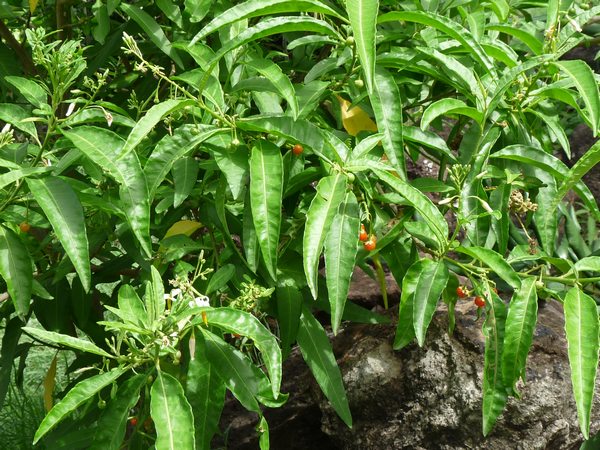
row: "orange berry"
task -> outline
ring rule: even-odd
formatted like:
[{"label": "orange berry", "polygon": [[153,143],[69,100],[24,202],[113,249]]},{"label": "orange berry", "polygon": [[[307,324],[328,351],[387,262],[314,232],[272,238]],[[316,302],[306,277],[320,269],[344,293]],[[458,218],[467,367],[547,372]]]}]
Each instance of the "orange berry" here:
[{"label": "orange berry", "polygon": [[134,427],[137,426],[138,421],[137,417],[134,417],[129,420],[130,425]]},{"label": "orange berry", "polygon": [[371,235],[369,238],[363,245],[366,251],[373,251],[376,247],[376,237],[375,235]]},{"label": "orange berry", "polygon": [[303,146],[299,144],[295,144],[292,150],[293,154],[297,156],[298,156],[303,153]]},{"label": "orange berry", "polygon": [[460,286],[456,288],[456,293],[458,297],[462,299],[463,298],[467,297],[467,295],[463,286]]},{"label": "orange berry", "polygon": [[27,233],[29,232],[31,228],[30,224],[26,222],[22,222],[19,226],[21,232],[23,233]]},{"label": "orange berry", "polygon": [[368,240],[368,234],[366,230],[364,225],[361,224],[361,226],[359,236],[359,240],[362,242],[364,242]]},{"label": "orange berry", "polygon": [[485,301],[482,297],[478,296],[476,296],[474,300],[474,304],[479,308],[481,308],[485,306]]}]

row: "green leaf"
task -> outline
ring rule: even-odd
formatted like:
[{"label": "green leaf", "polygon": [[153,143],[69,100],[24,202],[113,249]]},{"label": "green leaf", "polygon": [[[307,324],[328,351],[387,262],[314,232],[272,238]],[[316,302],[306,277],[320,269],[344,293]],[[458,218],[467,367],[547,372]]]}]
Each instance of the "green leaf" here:
[{"label": "green leaf", "polygon": [[382,140],[385,153],[388,159],[400,177],[406,180],[406,165],[404,156],[402,103],[398,86],[393,77],[390,73],[381,67],[377,67],[374,76],[374,91],[371,100],[377,123],[378,128],[382,133]]},{"label": "green leaf", "polygon": [[456,158],[443,139],[434,133],[429,131],[422,131],[420,128],[411,126],[403,126],[403,136],[405,142],[413,142],[421,145],[426,148],[434,150],[434,155],[439,158],[440,154],[446,157],[449,161],[453,163],[457,162]]},{"label": "green leaf", "polygon": [[284,75],[280,67],[271,61],[266,59],[252,59],[244,64],[251,67],[272,83],[281,97],[286,100],[287,103],[292,112],[292,116],[295,120],[298,116],[298,103],[294,87],[287,75]]},{"label": "green leaf", "polygon": [[483,122],[483,114],[475,108],[467,106],[463,101],[451,98],[444,98],[429,105],[423,113],[421,120],[421,130],[426,131],[431,123],[438,117],[444,115],[460,114],[471,118],[481,126]]},{"label": "green leaf", "polygon": [[0,120],[10,124],[34,138],[35,141],[41,146],[38,140],[37,131],[33,122],[26,121],[24,120],[30,117],[26,110],[18,105],[9,103],[0,103]]},{"label": "green leaf", "polygon": [[146,383],[148,377],[144,374],[137,374],[125,381],[118,389],[115,397],[111,399],[98,421],[91,450],[119,450],[122,446],[123,440],[125,436],[127,421],[131,409],[134,408],[140,396],[140,392]]},{"label": "green leaf", "polygon": [[339,171],[335,174],[321,179],[316,188],[317,192],[311,203],[307,213],[303,239],[303,263],[308,285],[314,298],[317,298],[318,288],[318,268],[319,260],[325,241],[328,232],[341,203],[344,199],[347,182],[346,176]]},{"label": "green leaf", "polygon": [[12,381],[11,374],[14,359],[18,356],[17,351],[18,345],[22,332],[22,324],[21,319],[17,317],[14,317],[6,323],[3,333],[0,350],[0,409],[4,406],[4,402],[10,385]]},{"label": "green leaf", "polygon": [[91,285],[91,274],[88,237],[87,236],[83,208],[76,194],[68,183],[57,177],[46,177],[39,179],[28,179],[27,184],[36,201],[44,212],[54,231],[75,268],[85,291],[89,292]]},{"label": "green leaf", "polygon": [[207,361],[204,345],[195,345],[195,337],[194,339],[195,351],[189,363],[187,373],[187,382],[185,388],[186,396],[193,410],[197,446],[201,450],[210,450],[210,443],[213,436],[218,430],[220,416],[224,405],[226,389],[224,383],[218,376],[214,366]]},{"label": "green leaf", "polygon": [[195,449],[195,437],[193,413],[191,407],[186,398],[182,387],[177,379],[159,369],[150,393],[150,412],[156,428],[157,437],[155,444],[156,450],[167,450]]},{"label": "green leaf", "polygon": [[33,264],[31,258],[27,249],[15,232],[0,225],[0,274],[6,283],[7,289],[13,303],[15,310],[21,319],[24,319],[29,311],[32,292],[33,276],[32,268]]},{"label": "green leaf", "polygon": [[127,219],[132,230],[146,254],[150,257],[152,253],[149,229],[150,223],[150,213],[148,187],[137,156],[133,151],[119,158],[120,151],[123,145],[122,139],[111,131],[91,126],[83,126],[64,132],[65,136],[70,139],[77,148],[93,161],[109,172],[121,186],[120,191],[120,197],[123,204]]},{"label": "green leaf", "polygon": [[507,34],[523,42],[532,51],[534,55],[539,55],[543,53],[543,44],[540,40],[530,33],[522,29],[506,25],[493,24],[486,26],[487,30],[499,31],[499,32]]},{"label": "green leaf", "polygon": [[162,278],[156,267],[151,266],[151,280],[146,283],[145,304],[149,324],[156,324],[159,320],[165,309],[164,288]]},{"label": "green leaf", "polygon": [[36,174],[47,172],[52,169],[49,167],[25,167],[27,168],[11,169],[10,171],[0,175],[0,190],[11,184],[25,177]]},{"label": "green leaf", "polygon": [[448,35],[459,42],[467,51],[469,51],[488,73],[495,74],[494,64],[482,48],[469,31],[458,23],[448,18],[429,11],[395,11],[378,16],[378,23],[384,23],[392,21],[402,21],[418,23],[432,27]]},{"label": "green leaf", "polygon": [[129,369],[123,368],[116,368],[112,370],[86,379],[80,382],[71,389],[60,402],[55,405],[46,416],[41,423],[35,434],[33,444],[35,444],[47,433],[68,415],[85,402],[92,398],[105,387],[111,384]]},{"label": "green leaf", "polygon": [[156,0],[157,5],[165,14],[165,15],[179,27],[182,28],[183,26],[183,22],[181,12],[178,6],[175,5],[172,0]]},{"label": "green leaf", "polygon": [[594,136],[597,136],[600,123],[600,94],[597,81],[593,72],[589,65],[585,62],[581,60],[571,60],[567,61],[559,61],[552,63],[556,66],[572,80],[580,95],[586,107],[585,112],[591,126]]},{"label": "green leaf", "polygon": [[74,349],[106,357],[111,358],[113,357],[104,350],[97,346],[92,342],[71,336],[36,328],[28,327],[24,327],[23,330],[29,334],[41,340],[55,344],[66,346]]},{"label": "green leaf", "polygon": [[448,281],[449,273],[447,268],[443,261],[434,261],[430,259],[422,259],[414,288],[413,313],[413,324],[417,341],[419,346],[423,346],[427,330],[432,318],[441,295]]},{"label": "green leaf", "polygon": [[43,110],[44,106],[48,107],[47,98],[48,95],[43,87],[31,79],[15,76],[8,76],[4,78],[4,80],[14,86],[23,96],[30,103],[36,107]]},{"label": "green leaf", "polygon": [[[232,152],[229,148],[217,147],[211,147],[209,150],[226,179],[234,199],[238,200],[243,194],[248,183],[249,173],[248,149],[243,146],[239,146]],[[220,137],[225,137],[225,135],[220,135]]]},{"label": "green leaf", "polygon": [[258,431],[260,434],[259,438],[259,442],[260,450],[269,450],[270,446],[269,429],[268,424],[264,416],[261,416],[260,421],[258,427]]},{"label": "green leaf", "polygon": [[153,128],[167,116],[175,112],[188,106],[194,105],[195,101],[187,99],[169,99],[151,107],[141,119],[137,122],[135,126],[131,131],[125,143],[122,148],[118,158],[123,158],[140,144],[144,138],[146,138]]},{"label": "green leaf", "polygon": [[213,308],[207,315],[209,323],[226,331],[248,337],[254,342],[254,346],[261,352],[262,358],[269,373],[271,381],[273,396],[277,399],[281,382],[282,362],[281,352],[277,341],[274,335],[254,316],[246,312],[231,308]]},{"label": "green leaf", "polygon": [[271,386],[265,374],[251,362],[248,357],[222,340],[217,336],[204,328],[200,327],[206,351],[207,360],[215,369],[227,387],[246,410],[261,412],[256,398],[260,396],[261,402],[269,398],[264,395],[271,394]]},{"label": "green leaf", "polygon": [[330,402],[334,409],[347,426],[352,427],[352,419],[341,374],[334,355],[327,335],[322,327],[307,308],[303,307],[300,326],[298,333],[297,340],[303,357],[309,367],[321,389]]},{"label": "green leaf", "polygon": [[536,287],[536,280],[533,276],[522,280],[521,288],[513,296],[507,316],[502,359],[503,383],[515,393],[517,393],[516,384],[520,376],[525,381],[525,369],[527,356],[532,343],[537,319],[538,303]]},{"label": "green leaf", "polygon": [[379,10],[379,0],[346,0],[346,9],[354,36],[356,49],[361,64],[369,94],[373,93],[375,70],[375,60],[376,44],[375,40],[376,32],[377,17]]},{"label": "green leaf", "polygon": [[581,272],[585,271],[596,272],[600,272],[600,256],[590,256],[581,259],[574,264],[573,267],[576,271]]},{"label": "green leaf", "polygon": [[184,68],[183,62],[181,60],[177,51],[173,48],[171,43],[166,36],[159,24],[147,13],[138,7],[131,4],[121,3],[120,8],[144,30],[148,37],[160,50],[171,58],[180,68]]},{"label": "green leaf", "polygon": [[596,301],[575,286],[567,292],[564,303],[565,327],[568,346],[568,352],[574,396],[576,401],[579,423],[584,439],[588,439],[596,376],[598,364],[599,343],[598,336],[600,329]]},{"label": "green leaf", "polygon": [[147,315],[144,304],[132,286],[128,284],[125,284],[119,289],[118,296],[119,317],[137,326],[147,327],[148,323],[147,319]]},{"label": "green leaf", "polygon": [[250,159],[250,196],[253,221],[264,260],[270,275],[275,281],[278,255],[278,247],[281,222],[281,208],[283,192],[283,160],[280,149],[274,144],[265,140],[259,140],[252,149]]},{"label": "green leaf", "polygon": [[196,160],[191,157],[184,157],[174,162],[172,172],[175,192],[174,197],[174,208],[179,207],[188,196],[189,196],[196,184],[199,170],[199,166]]},{"label": "green leaf", "polygon": [[290,352],[292,346],[296,339],[300,322],[300,318],[302,310],[303,298],[299,289],[293,285],[284,285],[276,287],[277,315],[277,320],[279,327],[280,340],[281,342],[282,357],[285,359]]},{"label": "green leaf", "polygon": [[293,142],[302,144],[305,148],[305,152],[309,150],[326,160],[342,163],[348,157],[348,149],[345,144],[333,135],[325,134],[324,130],[316,126],[309,121],[300,119],[295,121],[290,116],[274,115],[269,115],[265,116],[257,116],[238,120],[236,124],[240,129],[248,131],[259,131],[273,134],[277,136]]},{"label": "green leaf", "polygon": [[194,23],[202,21],[209,11],[212,4],[212,0],[185,0],[185,12],[190,15],[190,22]]},{"label": "green leaf", "polygon": [[251,0],[236,5],[224,12],[218,15],[192,39],[190,45],[194,45],[195,43],[209,34],[225,26],[241,20],[256,17],[262,17],[273,14],[277,14],[291,12],[313,12],[331,15],[340,19],[345,20],[345,18],[328,5],[319,1],[313,0]]},{"label": "green leaf", "polygon": [[462,246],[455,249],[455,251],[468,255],[481,262],[488,267],[511,286],[515,289],[518,289],[521,285],[521,281],[518,275],[502,256],[493,250],[481,247],[462,247]]},{"label": "green leaf", "polygon": [[339,209],[330,226],[325,239],[324,250],[326,273],[326,280],[331,313],[331,323],[334,334],[337,334],[342,317],[350,286],[350,282],[354,268],[358,248],[357,241],[360,224],[360,210],[356,197],[353,192],[348,192],[340,205]]},{"label": "green leaf", "polygon": [[373,169],[374,173],[384,182],[401,195],[414,207],[428,225],[441,247],[445,246],[447,242],[448,230],[448,226],[446,220],[430,199],[418,190],[406,182],[388,173],[378,169]]},{"label": "green leaf", "polygon": [[201,143],[215,135],[224,131],[213,127],[201,127],[189,125],[185,125],[176,129],[172,135],[167,135],[159,141],[150,155],[144,167],[144,173],[146,177],[151,202],[154,198],[155,194],[158,187],[172,168],[173,164],[180,158],[188,154]]},{"label": "green leaf", "polygon": [[210,295],[212,293],[224,288],[226,285],[236,273],[236,269],[235,265],[231,264],[225,264],[218,269],[211,277],[205,292],[206,295]]},{"label": "green leaf", "polygon": [[483,382],[483,403],[482,407],[483,419],[483,433],[486,437],[492,429],[498,417],[501,413],[507,401],[506,386],[503,379],[502,372],[502,364],[504,335],[506,316],[506,307],[500,298],[494,292],[489,292],[488,300],[490,296],[492,301],[486,300],[486,317],[483,327],[483,332],[485,339],[485,348]]}]

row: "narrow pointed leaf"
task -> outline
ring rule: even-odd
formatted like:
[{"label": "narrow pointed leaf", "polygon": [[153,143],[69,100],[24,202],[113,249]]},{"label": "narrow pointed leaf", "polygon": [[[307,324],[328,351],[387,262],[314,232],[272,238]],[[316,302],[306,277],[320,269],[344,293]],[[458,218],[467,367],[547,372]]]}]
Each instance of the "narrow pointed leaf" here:
[{"label": "narrow pointed leaf", "polygon": [[218,15],[192,39],[190,45],[194,45],[199,40],[222,27],[244,19],[267,16],[267,15],[291,12],[315,12],[333,16],[344,20],[343,16],[326,4],[316,0],[251,0],[234,6],[228,10]]},{"label": "narrow pointed leaf", "polygon": [[17,76],[5,76],[4,80],[14,86],[25,98],[29,102],[34,106],[42,109],[45,104],[47,107],[47,99],[48,95],[44,89],[36,82],[31,79]]},{"label": "narrow pointed leaf", "polygon": [[35,434],[33,444],[37,443],[41,438],[77,408],[85,402],[93,398],[98,392],[118,379],[123,374],[128,370],[124,368],[116,368],[112,370],[86,379],[80,382],[71,389],[60,402],[56,404],[43,420]]},{"label": "narrow pointed leaf", "polygon": [[209,318],[210,324],[218,327],[226,331],[248,337],[253,341],[255,346],[261,353],[262,357],[271,379],[273,395],[277,399],[281,382],[282,364],[282,357],[278,342],[273,334],[254,316],[246,312],[231,308],[215,308],[210,311]]},{"label": "narrow pointed leaf", "polygon": [[157,438],[155,444],[156,450],[170,450],[195,449],[195,436],[193,415],[191,407],[186,398],[182,387],[177,379],[165,372],[158,370],[157,376],[151,388],[150,410],[156,429]]},{"label": "narrow pointed leaf", "polygon": [[316,298],[318,290],[318,268],[320,256],[325,242],[325,239],[340,205],[344,198],[347,181],[346,176],[339,172],[335,174],[321,179],[317,187],[317,192],[312,201],[306,216],[306,221],[303,239],[303,259],[304,269],[309,287],[314,298]]},{"label": "narrow pointed leaf", "polygon": [[297,339],[303,357],[309,367],[321,389],[332,405],[334,409],[347,426],[352,427],[352,419],[344,386],[341,373],[332,350],[329,340],[325,331],[308,309],[304,306],[301,318],[301,324],[298,333]]},{"label": "narrow pointed leaf", "polygon": [[39,179],[28,179],[27,184],[36,201],[44,212],[58,238],[76,270],[85,291],[89,291],[91,287],[91,273],[89,251],[89,245],[86,230],[83,208],[76,194],[68,183],[57,177],[48,177]]},{"label": "narrow pointed leaf", "polygon": [[122,446],[126,431],[127,419],[132,408],[134,408],[140,396],[140,392],[147,381],[147,376],[141,373],[130,378],[121,385],[117,391],[116,396],[110,401],[100,417],[92,445],[91,450],[119,450]]},{"label": "narrow pointed leaf", "polygon": [[264,260],[270,275],[275,281],[278,255],[278,247],[281,222],[281,208],[283,192],[283,160],[280,149],[275,145],[262,139],[256,143],[252,150],[250,160],[250,203],[254,225]]},{"label": "narrow pointed leaf", "polygon": [[10,384],[12,381],[11,375],[14,359],[18,356],[17,351],[18,345],[22,332],[22,323],[21,319],[17,317],[14,317],[8,321],[7,321],[2,338],[0,348],[0,409],[3,407]]},{"label": "narrow pointed leaf", "polygon": [[423,259],[420,266],[421,270],[419,274],[414,288],[413,315],[413,322],[415,333],[419,347],[424,345],[426,332],[430,323],[441,295],[448,281],[449,275],[447,267],[441,260],[435,261],[428,259]]},{"label": "narrow pointed leaf", "polygon": [[185,157],[176,161],[173,166],[172,171],[175,193],[173,206],[176,208],[182,204],[185,199],[189,196],[196,184],[199,168],[197,161],[191,157]]},{"label": "narrow pointed leaf", "polygon": [[287,75],[284,75],[280,67],[271,61],[266,59],[252,59],[245,64],[254,69],[273,84],[279,94],[287,103],[292,112],[292,116],[295,120],[298,116],[298,104],[295,90],[290,80]]},{"label": "narrow pointed leaf", "polygon": [[3,189],[7,186],[25,177],[36,174],[47,172],[52,169],[45,167],[26,167],[24,168],[12,169],[8,172],[4,173],[0,176],[0,189]]},{"label": "narrow pointed leaf", "polygon": [[496,252],[490,249],[479,247],[457,247],[456,251],[466,254],[476,259],[486,265],[511,286],[515,289],[519,288],[521,284],[521,281],[519,277],[512,267],[507,263],[503,257]]},{"label": "narrow pointed leaf", "polygon": [[31,299],[33,282],[32,261],[27,249],[18,236],[11,230],[0,226],[0,274],[6,283],[8,292],[11,298],[17,314],[23,319],[28,314]]},{"label": "narrow pointed leaf", "polygon": [[446,98],[437,101],[428,106],[426,110],[423,113],[420,126],[422,130],[427,130],[432,121],[438,117],[444,115],[457,114],[464,115],[471,118],[481,125],[483,120],[483,114],[475,108],[468,106],[461,100],[450,98]]},{"label": "narrow pointed leaf", "polygon": [[68,347],[74,349],[110,358],[112,358],[112,356],[104,350],[89,341],[78,338],[72,336],[30,327],[25,327],[22,329],[31,335],[44,341]]},{"label": "narrow pointed leaf", "polygon": [[506,385],[503,380],[502,365],[503,348],[506,314],[506,307],[500,298],[495,293],[490,292],[491,300],[486,300],[486,317],[483,327],[483,332],[485,339],[484,372],[483,375],[483,403],[482,407],[483,419],[483,433],[486,437],[492,429],[498,417],[502,412],[507,400]]},{"label": "narrow pointed leaf", "polygon": [[591,415],[599,355],[599,344],[598,335],[600,331],[596,301],[578,288],[574,287],[567,292],[564,303],[565,327],[568,346],[568,352],[574,396],[576,401],[579,423],[584,439],[588,439],[590,426]]},{"label": "narrow pointed leaf", "polygon": [[536,280],[534,277],[529,277],[522,280],[521,288],[515,292],[511,301],[506,321],[502,366],[504,383],[516,393],[516,383],[521,376],[524,380],[524,375],[527,356],[532,343],[537,319],[537,315],[538,305],[537,301]]},{"label": "narrow pointed leaf", "polygon": [[357,240],[360,224],[360,209],[355,196],[352,192],[348,192],[332,222],[326,237],[324,249],[326,272],[326,280],[331,311],[331,321],[333,332],[337,334],[342,317],[345,303],[347,298],[358,249]]},{"label": "narrow pointed leaf", "polygon": [[375,41],[377,17],[379,10],[379,0],[346,0],[346,9],[354,36],[356,48],[366,81],[367,89],[369,93],[373,92],[375,65],[375,49],[376,45]]},{"label": "narrow pointed leaf", "polygon": [[91,126],[83,126],[64,132],[65,136],[71,140],[77,148],[111,175],[121,185],[120,196],[130,227],[147,255],[151,255],[152,251],[149,232],[150,218],[148,187],[137,155],[133,152],[129,152],[123,158],[118,158],[123,142],[120,137],[111,131]]},{"label": "narrow pointed leaf", "polygon": [[276,287],[277,313],[277,318],[279,327],[281,344],[282,356],[285,359],[290,352],[292,345],[296,340],[297,335],[300,322],[300,318],[302,310],[303,298],[299,289],[295,286],[284,285]]},{"label": "narrow pointed leaf", "polygon": [[402,102],[398,86],[393,77],[390,73],[381,67],[377,67],[374,76],[374,90],[371,100],[377,122],[378,129],[382,132],[383,136],[382,140],[385,153],[388,159],[400,177],[406,180],[406,165],[404,157]]}]

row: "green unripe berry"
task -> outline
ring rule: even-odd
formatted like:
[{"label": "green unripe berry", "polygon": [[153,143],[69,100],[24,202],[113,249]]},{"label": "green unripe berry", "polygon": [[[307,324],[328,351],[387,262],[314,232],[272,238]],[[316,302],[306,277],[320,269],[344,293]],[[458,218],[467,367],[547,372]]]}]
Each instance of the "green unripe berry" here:
[{"label": "green unripe berry", "polygon": [[355,41],[353,36],[348,36],[345,41],[345,43],[347,46],[351,46],[355,44]]},{"label": "green unripe berry", "polygon": [[355,79],[354,82],[355,86],[360,89],[364,87],[364,83],[362,79]]}]

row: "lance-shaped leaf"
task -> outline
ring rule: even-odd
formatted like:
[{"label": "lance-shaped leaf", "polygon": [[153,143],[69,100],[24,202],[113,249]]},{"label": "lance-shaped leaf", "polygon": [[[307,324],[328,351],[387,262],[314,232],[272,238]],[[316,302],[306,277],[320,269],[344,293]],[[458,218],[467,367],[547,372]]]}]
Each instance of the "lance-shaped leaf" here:
[{"label": "lance-shaped leaf", "polygon": [[303,301],[302,294],[296,285],[283,285],[276,288],[277,311],[277,318],[281,343],[282,355],[285,359],[290,352],[292,344],[296,341],[297,332],[299,327]]},{"label": "lance-shaped leaf", "polygon": [[352,427],[352,419],[344,386],[340,370],[338,366],[327,335],[322,327],[307,308],[303,306],[303,312],[301,318],[301,324],[298,333],[297,339],[303,357],[310,369],[324,394],[328,398],[336,412],[346,425]]},{"label": "lance-shaped leaf", "polygon": [[596,301],[578,288],[574,287],[567,292],[564,303],[565,327],[568,346],[568,352],[574,396],[576,402],[580,428],[585,439],[589,439],[590,418],[593,400],[599,356],[599,344],[598,335],[600,331]]},{"label": "lance-shaped leaf", "polygon": [[215,308],[210,311],[209,318],[210,324],[229,332],[248,337],[253,341],[255,346],[261,353],[264,362],[268,370],[271,380],[273,394],[276,399],[279,394],[279,388],[281,383],[282,363],[282,357],[278,342],[273,334],[254,316],[246,312],[231,308]]},{"label": "lance-shaped leaf", "polygon": [[83,209],[77,196],[69,184],[57,177],[46,177],[39,179],[28,179],[27,184],[36,201],[43,211],[51,224],[55,233],[74,266],[86,293],[91,289],[91,276],[89,248]]},{"label": "lance-shaped leaf", "polygon": [[481,247],[457,247],[456,251],[466,254],[476,259],[486,265],[511,286],[515,289],[519,288],[521,284],[521,281],[519,277],[512,267],[507,263],[503,257],[493,250]]},{"label": "lance-shaped leaf", "polygon": [[11,230],[0,226],[0,274],[6,283],[8,292],[13,302],[17,314],[23,319],[28,314],[31,298],[33,281],[32,262],[31,258],[27,249],[18,236]]},{"label": "lance-shaped leaf", "polygon": [[138,374],[130,378],[121,385],[118,390],[115,397],[111,399],[98,421],[91,450],[118,450],[121,448],[125,435],[127,420],[131,410],[136,404],[140,396],[140,392],[147,380],[146,374]]},{"label": "lance-shaped leaf", "polygon": [[191,157],[185,157],[176,161],[173,166],[172,171],[175,192],[174,197],[174,208],[179,207],[192,191],[196,183],[199,170],[199,166],[196,160]]},{"label": "lance-shaped leaf", "polygon": [[292,112],[292,115],[295,120],[298,116],[298,103],[294,87],[287,75],[284,75],[280,67],[271,61],[266,59],[252,59],[245,64],[254,69],[264,77],[270,81],[275,88],[277,92],[287,103]]},{"label": "lance-shaped leaf", "polygon": [[123,145],[123,141],[115,132],[91,126],[83,126],[63,133],[71,140],[77,148],[111,175],[120,185],[120,196],[130,227],[147,255],[152,253],[149,231],[150,218],[148,187],[136,153],[129,152],[119,160],[118,156]]},{"label": "lance-shaped leaf", "polygon": [[254,226],[265,263],[271,276],[275,281],[278,255],[278,247],[281,222],[281,208],[283,192],[283,160],[280,149],[270,141],[260,140],[252,149],[250,160],[250,203]]},{"label": "lance-shaped leaf", "polygon": [[368,92],[373,93],[375,65],[375,51],[376,45],[375,41],[377,17],[379,10],[379,0],[347,0],[346,5],[346,9],[354,36],[356,49],[364,74]]},{"label": "lance-shaped leaf", "polygon": [[537,293],[535,284],[536,280],[534,277],[529,277],[522,280],[521,288],[515,292],[511,301],[506,321],[502,366],[504,383],[508,388],[512,389],[514,393],[517,393],[516,386],[517,381],[521,377],[525,379],[524,375],[527,356],[532,343],[537,319],[537,312],[538,308],[537,299]]},{"label": "lance-shaped leaf", "polygon": [[35,434],[33,444],[37,443],[41,438],[78,407],[95,396],[101,390],[115,381],[129,369],[123,368],[116,368],[112,370],[86,379],[80,382],[71,389],[60,402],[55,405],[46,416],[41,423]]},{"label": "lance-shaped leaf", "polygon": [[4,80],[14,86],[25,98],[29,102],[34,106],[41,109],[45,106],[47,107],[47,99],[48,95],[42,86],[31,79],[17,76],[5,76]]},{"label": "lance-shaped leaf", "polygon": [[17,104],[9,103],[0,103],[0,120],[11,124],[15,127],[26,133],[35,139],[41,147],[38,139],[36,127],[33,122],[24,120],[30,117],[30,115],[26,110]]},{"label": "lance-shaped leaf", "polygon": [[503,380],[502,367],[503,346],[506,315],[506,307],[500,298],[494,293],[490,291],[491,300],[486,301],[486,319],[483,325],[483,332],[485,339],[484,372],[483,375],[483,403],[482,407],[483,419],[483,433],[485,437],[492,429],[498,417],[503,410],[507,400],[506,385]]},{"label": "lance-shaped leaf", "polygon": [[[187,374],[187,382],[185,388],[186,396],[193,410],[197,446],[201,450],[210,450],[210,443],[213,436],[218,430],[219,420],[224,405],[226,389],[224,383],[218,375],[214,365],[207,361],[204,345],[197,345],[195,340],[190,339],[190,353],[194,354],[189,363]],[[192,347],[191,342],[194,342],[195,353]]]},{"label": "lance-shaped leaf", "polygon": [[448,281],[449,275],[447,267],[442,260],[434,261],[430,259],[422,259],[420,267],[421,271],[417,276],[416,284],[414,288],[413,313],[413,324],[417,341],[419,346],[423,346],[425,339],[426,332],[430,323],[441,295]]},{"label": "lance-shaped leaf", "polygon": [[194,104],[194,100],[169,99],[151,107],[141,119],[137,123],[130,133],[120,152],[119,158],[124,157],[137,146],[164,117],[186,107]]},{"label": "lance-shaped leaf", "polygon": [[237,5],[218,15],[192,39],[190,46],[195,44],[199,40],[222,27],[244,19],[256,17],[263,17],[268,15],[292,12],[313,12],[331,15],[340,19],[345,20],[345,18],[328,5],[317,0],[251,0]]},{"label": "lance-shaped leaf", "polygon": [[11,169],[10,171],[0,175],[0,189],[3,189],[10,184],[23,178],[32,175],[47,172],[52,169],[48,167],[27,167],[25,168],[21,168]]},{"label": "lance-shaped leaf", "polygon": [[158,370],[157,376],[151,388],[150,410],[156,429],[157,436],[155,446],[157,450],[166,450],[195,449],[195,436],[193,415],[191,407],[186,398],[182,387],[177,379],[165,372]]},{"label": "lance-shaped leaf", "polygon": [[318,270],[319,260],[325,241],[325,239],[340,205],[344,198],[347,181],[346,176],[339,171],[335,174],[321,179],[318,184],[316,194],[312,201],[306,216],[306,221],[303,239],[303,259],[304,269],[309,287],[314,298],[317,299],[318,287]]},{"label": "lance-shaped leaf", "polygon": [[446,220],[430,199],[418,190],[406,182],[386,172],[379,169],[374,169],[375,174],[384,182],[405,198],[419,213],[424,221],[425,221],[433,233],[440,246],[444,246],[447,240],[448,232],[448,226]]},{"label": "lance-shaped leaf", "polygon": [[331,322],[333,331],[336,335],[341,321],[345,304],[347,298],[358,249],[356,236],[359,232],[360,222],[360,210],[356,197],[352,192],[348,192],[332,222],[326,237],[324,251],[326,271],[326,280],[331,311]]},{"label": "lance-shaped leaf", "polygon": [[390,73],[381,67],[377,67],[375,71],[374,80],[374,91],[371,97],[371,101],[377,122],[378,129],[382,132],[383,138],[382,140],[385,153],[388,159],[394,167],[399,176],[406,180],[406,171],[404,155],[403,132],[402,103],[398,86],[393,77]]},{"label": "lance-shaped leaf", "polygon": [[13,361],[18,355],[17,351],[18,345],[22,332],[22,322],[18,317],[14,317],[8,321],[4,329],[4,334],[1,341],[0,350],[0,409],[3,407],[5,398],[12,380],[11,373],[13,366]]},{"label": "lance-shaped leaf", "polygon": [[483,118],[483,114],[478,110],[476,108],[470,107],[461,100],[450,98],[445,98],[432,103],[423,113],[420,126],[422,130],[426,131],[433,120],[440,116],[445,115],[457,114],[464,115],[476,121],[480,125],[482,125]]},{"label": "lance-shaped leaf", "polygon": [[413,322],[414,312],[413,314],[415,298],[414,295],[419,277],[423,270],[426,263],[426,259],[422,259],[414,263],[410,266],[402,280],[401,300],[399,306],[398,322],[393,347],[396,350],[400,350],[414,340],[415,336],[415,328]]},{"label": "lance-shaped leaf", "polygon": [[97,346],[92,342],[71,336],[54,332],[48,331],[42,329],[29,327],[23,327],[23,330],[29,334],[44,341],[55,344],[62,345],[78,350],[99,355],[105,357],[112,358],[112,356],[104,350]]}]

